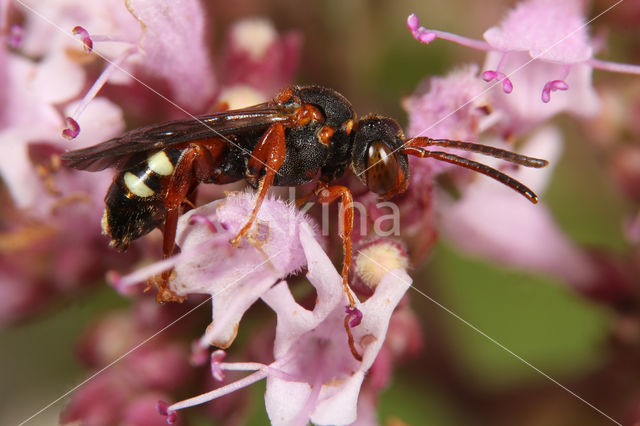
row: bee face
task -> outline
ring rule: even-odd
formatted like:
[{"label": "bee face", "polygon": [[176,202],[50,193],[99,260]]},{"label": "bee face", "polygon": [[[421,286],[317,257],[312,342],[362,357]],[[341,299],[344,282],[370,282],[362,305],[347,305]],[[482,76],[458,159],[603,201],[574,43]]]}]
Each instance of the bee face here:
[{"label": "bee face", "polygon": [[407,156],[400,151],[404,142],[404,136],[398,124],[393,119],[371,116],[360,120],[354,139],[353,148],[353,161],[352,165],[354,172],[367,187],[371,191],[376,193],[386,199],[403,192],[408,184],[409,170]]}]

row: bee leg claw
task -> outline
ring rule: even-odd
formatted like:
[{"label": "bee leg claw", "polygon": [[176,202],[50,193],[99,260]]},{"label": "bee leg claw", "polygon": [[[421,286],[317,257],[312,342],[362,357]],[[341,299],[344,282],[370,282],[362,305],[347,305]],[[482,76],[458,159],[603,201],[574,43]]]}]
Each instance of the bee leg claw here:
[{"label": "bee leg claw", "polygon": [[171,277],[173,270],[169,270],[162,273],[153,277],[147,281],[147,289],[154,285],[157,289],[157,293],[156,298],[158,303],[173,302],[177,302],[181,303],[185,300],[185,296],[180,296],[173,291],[169,286],[169,281]]}]

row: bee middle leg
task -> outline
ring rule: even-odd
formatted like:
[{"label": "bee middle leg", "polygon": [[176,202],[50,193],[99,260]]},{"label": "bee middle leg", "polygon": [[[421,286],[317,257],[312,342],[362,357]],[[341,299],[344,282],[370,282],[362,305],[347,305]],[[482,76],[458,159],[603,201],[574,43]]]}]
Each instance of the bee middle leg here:
[{"label": "bee middle leg", "polygon": [[350,190],[347,187],[338,185],[330,186],[323,182],[319,182],[315,192],[316,198],[322,203],[327,204],[341,198],[342,208],[342,220],[340,234],[343,244],[343,259],[342,278],[344,290],[349,302],[351,308],[355,307],[355,300],[348,285],[348,278],[351,261],[352,250],[351,245],[351,236],[353,228],[354,209],[353,204],[353,197]]},{"label": "bee middle leg", "polygon": [[262,170],[265,170],[265,174],[260,182],[258,195],[253,209],[246,224],[240,230],[234,238],[230,241],[233,245],[237,246],[244,235],[246,235],[256,218],[259,210],[269,188],[272,186],[274,178],[285,159],[286,149],[284,126],[280,123],[275,123],[270,126],[260,139],[253,151],[247,167],[248,177],[258,177]]}]

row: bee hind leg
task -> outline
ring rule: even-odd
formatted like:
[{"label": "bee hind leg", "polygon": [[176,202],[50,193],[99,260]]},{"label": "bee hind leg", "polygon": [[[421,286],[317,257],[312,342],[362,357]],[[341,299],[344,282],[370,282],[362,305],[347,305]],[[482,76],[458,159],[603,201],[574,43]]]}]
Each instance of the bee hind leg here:
[{"label": "bee hind leg", "polygon": [[[167,187],[165,199],[165,206],[167,210],[163,233],[163,242],[162,251],[163,259],[170,257],[175,251],[175,242],[178,219],[180,215],[180,210],[182,205],[188,197],[196,183],[194,172],[194,165],[201,153],[199,146],[195,144],[182,155],[171,176]],[[151,280],[150,284],[152,284],[158,289],[157,298],[158,302],[176,301],[181,302],[185,299],[173,292],[169,286],[169,282],[173,273],[173,268],[161,273],[159,277]]]}]

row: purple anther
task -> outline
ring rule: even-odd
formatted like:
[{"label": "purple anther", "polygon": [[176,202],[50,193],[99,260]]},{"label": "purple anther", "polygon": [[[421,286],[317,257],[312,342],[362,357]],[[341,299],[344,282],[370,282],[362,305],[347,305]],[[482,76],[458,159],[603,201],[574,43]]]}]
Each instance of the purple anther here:
[{"label": "purple anther", "polygon": [[223,381],[225,377],[220,365],[226,356],[226,352],[223,350],[215,350],[211,355],[211,373],[213,378],[218,381]]},{"label": "purple anther", "polygon": [[419,28],[419,20],[416,14],[413,13],[408,16],[407,21],[407,25],[409,29],[413,32]]},{"label": "purple anther", "polygon": [[127,296],[133,295],[135,293],[135,289],[130,286],[123,285],[122,278],[121,274],[113,270],[109,270],[106,274],[106,280],[120,295]]},{"label": "purple anther", "polygon": [[563,91],[568,90],[569,86],[564,80],[555,80],[546,83],[544,87],[541,95],[541,99],[544,103],[548,103],[550,100],[550,96],[551,92],[559,90]]},{"label": "purple anther", "polygon": [[512,92],[513,90],[513,85],[509,78],[508,78],[505,76],[502,81],[503,89],[504,93],[508,94]]},{"label": "purple anther", "polygon": [[217,229],[215,224],[207,217],[203,215],[199,214],[193,214],[189,219],[189,223],[194,224],[203,224],[213,233],[217,233]]},{"label": "purple anther", "polygon": [[345,311],[351,318],[349,322],[349,327],[353,328],[359,325],[360,324],[363,317],[362,313],[358,308],[348,305],[345,307]]},{"label": "purple anther", "polygon": [[256,225],[257,229],[256,235],[255,236],[256,240],[262,243],[267,242],[269,234],[269,227],[267,223],[262,222],[258,222]]},{"label": "purple anther", "polygon": [[23,29],[20,25],[16,24],[13,24],[10,29],[8,40],[9,45],[14,48],[15,48],[19,47],[22,41]]},{"label": "purple anther", "polygon": [[67,127],[62,132],[63,137],[70,140],[75,138],[79,135],[80,129],[80,127],[76,120],[68,116],[65,120]]},{"label": "purple anther", "polygon": [[415,14],[411,14],[407,19],[407,25],[412,34],[415,39],[424,44],[427,44],[437,38],[437,34],[431,31],[429,31],[423,27],[419,26],[419,19]]},{"label": "purple anther", "polygon": [[91,52],[93,48],[93,42],[90,35],[88,31],[81,26],[75,26],[72,31],[73,34],[80,37],[80,39],[83,43],[83,47],[86,52]]},{"label": "purple anther", "polygon": [[504,93],[510,94],[513,90],[513,85],[509,78],[503,73],[498,71],[491,70],[487,70],[482,73],[482,77],[484,81],[489,82],[493,80],[501,81]]},{"label": "purple anther", "polygon": [[169,410],[168,405],[166,402],[159,400],[156,405],[157,410],[160,415],[168,417],[167,418],[167,422],[168,424],[172,424],[176,422],[177,420],[177,415],[176,411],[172,410]]},{"label": "purple anther", "polygon": [[201,366],[205,364],[209,357],[209,354],[208,350],[200,345],[198,339],[192,343],[191,348],[190,361],[192,365],[197,366]]}]

